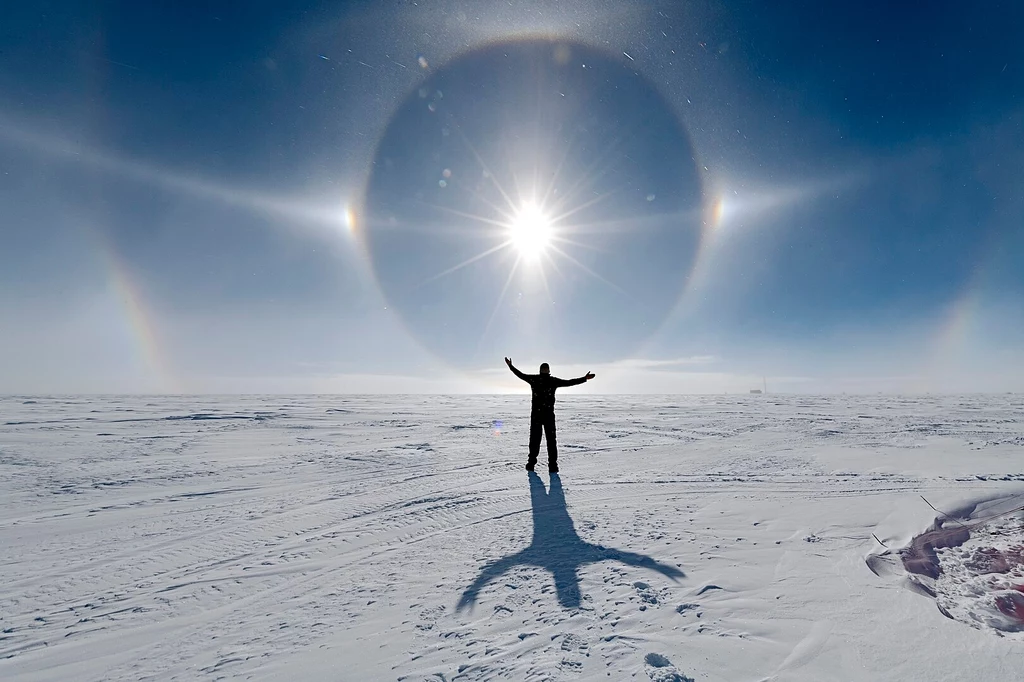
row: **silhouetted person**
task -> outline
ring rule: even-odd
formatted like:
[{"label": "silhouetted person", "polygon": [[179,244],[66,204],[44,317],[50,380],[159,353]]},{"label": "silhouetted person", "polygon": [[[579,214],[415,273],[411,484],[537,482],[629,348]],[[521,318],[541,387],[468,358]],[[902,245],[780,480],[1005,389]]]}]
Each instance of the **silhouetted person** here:
[{"label": "silhouetted person", "polygon": [[526,375],[513,366],[511,359],[506,357],[505,362],[514,374],[531,385],[532,395],[531,421],[527,470],[533,472],[538,458],[542,428],[546,437],[547,444],[549,471],[558,473],[557,458],[557,447],[554,409],[556,388],[582,384],[596,376],[589,372],[583,377],[567,380],[551,376],[548,363],[542,363],[539,368],[540,374]]}]

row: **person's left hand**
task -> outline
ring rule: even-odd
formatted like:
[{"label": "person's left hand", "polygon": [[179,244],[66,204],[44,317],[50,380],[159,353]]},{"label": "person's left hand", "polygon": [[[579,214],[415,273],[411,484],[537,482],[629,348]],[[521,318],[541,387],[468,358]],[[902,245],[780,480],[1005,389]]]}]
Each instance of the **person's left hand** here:
[{"label": "person's left hand", "polygon": [[591,373],[593,372],[589,372],[585,375],[585,379],[589,381],[590,380],[594,378],[595,378],[595,374]]},{"label": "person's left hand", "polygon": [[512,366],[512,361],[510,357],[505,357],[504,359],[506,363],[509,367],[510,369]]}]

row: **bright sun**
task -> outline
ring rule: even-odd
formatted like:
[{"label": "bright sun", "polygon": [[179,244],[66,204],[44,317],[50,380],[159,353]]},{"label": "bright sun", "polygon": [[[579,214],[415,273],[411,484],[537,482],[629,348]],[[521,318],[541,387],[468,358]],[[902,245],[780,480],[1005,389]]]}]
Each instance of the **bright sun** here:
[{"label": "bright sun", "polygon": [[551,240],[552,232],[550,220],[536,204],[526,203],[520,209],[510,226],[510,238],[513,245],[522,257],[529,261],[537,260],[546,250]]}]

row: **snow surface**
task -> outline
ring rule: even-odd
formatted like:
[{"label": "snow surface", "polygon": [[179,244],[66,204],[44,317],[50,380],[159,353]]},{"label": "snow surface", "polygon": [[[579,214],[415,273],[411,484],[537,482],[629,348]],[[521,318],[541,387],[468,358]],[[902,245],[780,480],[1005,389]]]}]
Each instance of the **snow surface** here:
[{"label": "snow surface", "polygon": [[[876,575],[865,563],[890,549],[902,547],[933,523],[937,509],[952,509],[972,500],[1024,493],[1024,396],[889,397],[601,397],[566,394],[558,404],[561,478],[523,472],[529,405],[525,396],[405,397],[0,397],[0,678],[6,680],[274,679],[405,680],[1012,680],[1024,671],[1024,642],[1018,633],[987,628],[976,585],[951,573],[939,598],[976,627],[943,616],[934,599],[913,590],[898,565]],[[976,540],[942,551],[948,565],[975,565]],[[1007,551],[1021,543],[1006,536],[1022,526],[1011,518],[992,530]]]}]

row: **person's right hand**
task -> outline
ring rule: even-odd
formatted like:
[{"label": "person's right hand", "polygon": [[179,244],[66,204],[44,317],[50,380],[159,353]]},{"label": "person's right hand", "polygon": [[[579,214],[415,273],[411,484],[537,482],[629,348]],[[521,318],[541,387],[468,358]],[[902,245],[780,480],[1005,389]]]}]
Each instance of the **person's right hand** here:
[{"label": "person's right hand", "polygon": [[595,374],[591,373],[593,372],[589,372],[585,375],[585,379],[589,381],[590,380],[594,378],[595,378]]},{"label": "person's right hand", "polygon": [[504,359],[506,363],[509,367],[510,369],[512,366],[512,361],[510,357],[505,357]]}]

